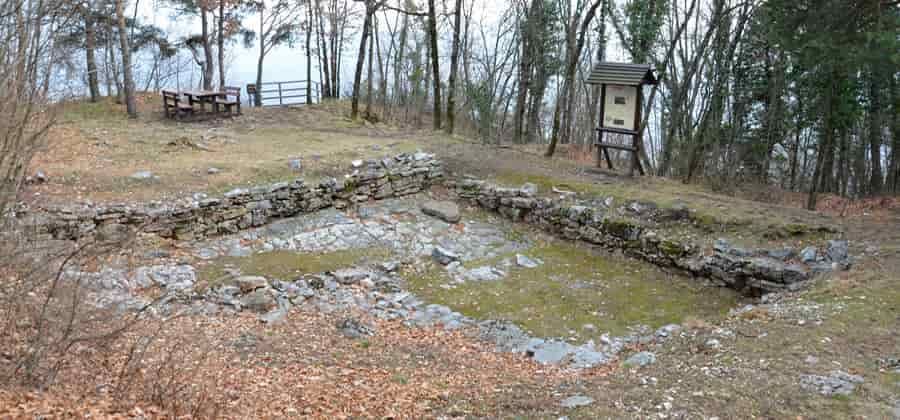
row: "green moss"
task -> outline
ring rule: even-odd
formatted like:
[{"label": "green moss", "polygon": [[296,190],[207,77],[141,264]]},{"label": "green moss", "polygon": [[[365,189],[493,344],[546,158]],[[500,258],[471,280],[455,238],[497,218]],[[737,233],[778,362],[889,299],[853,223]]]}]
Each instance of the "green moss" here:
[{"label": "green moss", "polygon": [[[492,282],[468,282],[450,290],[438,286],[451,282],[444,270],[437,268],[422,274],[408,273],[408,287],[427,301],[445,304],[469,316],[479,319],[506,319],[517,323],[535,334],[545,336],[571,335],[582,340],[596,336],[582,327],[587,324],[595,325],[597,334],[608,331],[617,334],[625,333],[630,325],[645,324],[656,327],[673,322],[680,322],[687,316],[706,318],[719,316],[736,303],[737,295],[725,289],[703,287],[689,279],[668,274],[651,265],[628,259],[598,253],[588,248],[556,240],[539,244],[525,254],[545,263],[534,269],[511,268],[506,279]],[[467,269],[497,263],[511,254],[493,259],[466,263]]]},{"label": "green moss", "polygon": [[664,239],[659,243],[658,247],[661,252],[665,255],[671,258],[678,258],[682,256],[684,252],[684,246],[680,243],[676,241],[669,239]]},{"label": "green moss", "polygon": [[703,213],[697,213],[693,215],[693,219],[697,226],[704,230],[709,231],[714,231],[718,229],[722,224],[718,219],[713,216],[709,214]]},{"label": "green moss", "polygon": [[810,229],[805,224],[793,223],[792,224],[788,224],[784,226],[784,231],[792,235],[801,235],[805,233]]},{"label": "green moss", "polygon": [[383,259],[389,255],[389,251],[379,248],[372,249],[358,249],[337,251],[325,253],[298,253],[290,251],[275,251],[255,254],[245,257],[223,257],[213,260],[198,270],[198,279],[212,285],[227,278],[226,269],[238,269],[244,275],[258,275],[273,279],[289,280],[304,274],[324,272],[352,266],[370,259]]},{"label": "green moss", "polygon": [[604,232],[622,239],[626,239],[631,237],[631,232],[640,227],[629,221],[622,219],[610,219],[608,218],[603,220],[602,224],[602,228]]}]

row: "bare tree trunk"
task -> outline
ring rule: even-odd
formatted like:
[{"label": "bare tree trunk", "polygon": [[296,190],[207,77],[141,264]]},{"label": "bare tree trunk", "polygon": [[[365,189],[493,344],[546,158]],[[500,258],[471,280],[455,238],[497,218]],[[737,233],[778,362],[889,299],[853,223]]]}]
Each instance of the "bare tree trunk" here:
[{"label": "bare tree trunk", "polygon": [[254,94],[254,102],[255,106],[260,107],[262,106],[262,83],[264,59],[266,52],[265,40],[262,35],[265,34],[265,20],[264,9],[259,9],[260,23],[260,37],[259,41],[260,45],[257,67],[256,80],[255,84],[256,88]]},{"label": "bare tree trunk", "polygon": [[365,59],[367,43],[368,42],[372,16],[374,12],[374,9],[367,1],[366,6],[366,12],[363,25],[362,35],[358,52],[351,102],[351,118],[354,119],[358,118],[359,110],[359,101],[361,80]]},{"label": "bare tree trunk", "polygon": [[435,0],[428,0],[428,21],[429,41],[431,45],[431,58],[434,88],[433,97],[434,101],[433,120],[433,126],[434,130],[440,130],[442,126],[441,109],[442,105],[441,96],[439,57],[437,37],[437,28]]},{"label": "bare tree trunk", "polygon": [[404,14],[402,26],[400,32],[397,51],[397,54],[394,66],[394,86],[396,99],[396,103],[401,106],[405,106],[407,101],[406,94],[406,90],[403,85],[402,73],[402,69],[407,43],[409,20],[409,16]]},{"label": "bare tree trunk", "polygon": [[527,107],[528,92],[532,90],[532,73],[535,67],[534,60],[534,33],[537,29],[536,20],[537,12],[540,8],[542,4],[542,0],[533,0],[530,6],[525,12],[525,21],[521,31],[521,48],[519,66],[518,84],[516,102],[513,119],[513,143],[522,143]]},{"label": "bare tree trunk", "polygon": [[378,63],[379,75],[379,94],[380,96],[382,113],[386,116],[389,114],[388,105],[387,80],[386,76],[387,70],[386,66],[387,64],[382,56],[377,16],[376,18],[374,34],[375,50]]},{"label": "bare tree trunk", "polygon": [[[374,57],[374,38],[370,33],[369,40],[369,44],[367,78],[366,108],[365,109],[366,118],[371,118],[372,114],[373,87],[374,81],[373,65]],[[376,15],[373,13],[370,18],[370,32],[373,31],[372,26],[377,25]]]},{"label": "bare tree trunk", "polygon": [[572,21],[567,39],[567,61],[561,98],[558,98],[554,115],[553,126],[550,143],[545,154],[548,158],[553,156],[557,142],[560,136],[560,119],[562,118],[562,142],[567,144],[570,130],[572,115],[572,109],[574,105],[575,81],[576,70],[590,25],[596,13],[598,7],[602,4],[602,0],[595,0],[589,9],[584,19],[581,23],[577,40],[575,42],[575,30],[580,18],[580,11],[576,13]]},{"label": "bare tree trunk", "polygon": [[136,118],[137,114],[134,83],[133,79],[131,63],[131,54],[123,8],[123,4],[124,0],[116,0],[115,5],[118,24],[121,53],[122,55],[125,101],[127,113],[132,118]]},{"label": "bare tree trunk", "polygon": [[[817,207],[817,195],[825,165],[825,157],[828,150],[832,148],[834,135],[833,116],[833,90],[826,90],[824,124],[823,134],[824,138],[819,144],[817,150],[817,158],[807,201],[807,209],[811,211],[815,211]],[[831,83],[835,88],[833,79]],[[833,78],[835,75],[829,75]]]},{"label": "bare tree trunk", "polygon": [[[801,136],[803,128],[802,123],[802,118],[797,117],[796,120],[796,128],[795,139],[792,152],[790,170],[790,181],[789,188],[792,192],[796,187],[798,161],[801,148]],[[803,104],[801,100],[798,100],[798,109],[797,116],[802,115],[803,108]]]},{"label": "bare tree trunk", "polygon": [[224,44],[225,36],[224,31],[225,9],[225,0],[219,0],[219,14],[217,35],[218,55],[219,90],[223,90],[226,82],[225,75],[225,52]]},{"label": "bare tree trunk", "polygon": [[454,27],[452,48],[451,55],[451,64],[450,73],[448,81],[447,104],[447,123],[446,130],[448,134],[453,134],[455,127],[455,110],[456,106],[455,101],[456,82],[459,64],[460,44],[461,17],[462,13],[462,0],[456,0],[456,7],[454,19]]},{"label": "bare tree trunk", "polygon": [[306,104],[313,104],[312,95],[312,52],[311,48],[312,28],[314,20],[313,13],[313,6],[311,1],[307,2],[308,12],[308,23],[306,27],[306,38],[305,42],[306,54]]},{"label": "bare tree trunk", "polygon": [[204,52],[203,79],[203,90],[212,90],[212,83],[214,69],[213,64],[212,48],[210,44],[208,22],[208,15],[209,13],[205,5],[201,4],[200,10],[201,20],[201,30],[202,44]]},{"label": "bare tree trunk", "polygon": [[320,0],[315,0],[318,25],[318,37],[321,42],[321,67],[324,74],[324,79],[322,80],[323,90],[323,98],[332,98],[331,82],[329,61],[328,54],[328,44],[326,41],[324,27],[324,19],[320,4]]},{"label": "bare tree trunk", "polygon": [[93,14],[93,7],[89,2],[88,7],[84,14],[85,40],[87,75],[90,97],[90,102],[98,102],[100,95],[98,72],[95,55],[96,47],[96,37],[95,24]]}]

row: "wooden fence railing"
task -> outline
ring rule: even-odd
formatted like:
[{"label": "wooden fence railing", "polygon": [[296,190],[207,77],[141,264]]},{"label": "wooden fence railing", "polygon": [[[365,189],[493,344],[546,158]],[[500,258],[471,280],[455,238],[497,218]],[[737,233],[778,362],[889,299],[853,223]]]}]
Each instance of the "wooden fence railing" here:
[{"label": "wooden fence railing", "polygon": [[[301,105],[320,102],[321,96],[320,84],[315,81],[300,80],[298,81],[288,81],[266,82],[261,83],[259,89],[259,101],[257,101],[257,88],[256,84],[248,84],[246,87],[250,102],[256,106],[284,106]],[[309,98],[313,102],[308,102]]]}]

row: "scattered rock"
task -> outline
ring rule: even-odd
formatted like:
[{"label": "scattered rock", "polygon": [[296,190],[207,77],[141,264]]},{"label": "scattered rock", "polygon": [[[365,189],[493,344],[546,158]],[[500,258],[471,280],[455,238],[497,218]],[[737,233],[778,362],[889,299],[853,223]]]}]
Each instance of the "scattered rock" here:
[{"label": "scattered rock", "polygon": [[279,308],[260,316],[260,321],[267,324],[274,324],[282,322],[286,318],[288,311],[286,308]]},{"label": "scattered rock", "polygon": [[374,335],[374,330],[370,327],[353,318],[346,318],[337,323],[338,330],[346,337],[354,339]]},{"label": "scattered rock", "polygon": [[351,162],[351,166],[354,168],[361,168],[363,165],[363,160],[354,160]]},{"label": "scattered rock", "polygon": [[528,268],[535,268],[543,264],[539,260],[535,260],[521,254],[516,254],[516,264],[521,267]]},{"label": "scattered rock", "polygon": [[555,340],[546,341],[540,340],[530,347],[526,353],[530,355],[536,362],[543,364],[557,364],[564,360],[573,350],[573,346],[567,343],[561,341]]},{"label": "scattered rock", "polygon": [[489,266],[482,266],[470,270],[464,271],[461,275],[469,280],[478,281],[496,281],[506,277],[506,272],[495,267]]},{"label": "scattered rock", "polygon": [[642,352],[636,353],[629,357],[624,363],[625,366],[634,367],[642,367],[647,366],[656,362],[656,355],[653,353],[644,351]]},{"label": "scattered rock", "polygon": [[234,284],[240,289],[241,293],[248,293],[258,289],[268,287],[268,281],[265,277],[257,276],[239,276],[234,279]]},{"label": "scattered rock", "polygon": [[246,257],[251,255],[253,251],[249,248],[244,246],[237,244],[232,247],[226,252],[229,257]]},{"label": "scattered rock", "polygon": [[212,175],[214,175],[219,173],[222,171],[218,168],[214,167],[209,167],[207,170],[207,174]]},{"label": "scattered rock", "polygon": [[594,349],[593,341],[588,343],[575,349],[571,356],[570,367],[578,369],[585,369],[607,364],[613,359],[609,354],[603,352],[599,352]]},{"label": "scattered rock", "polygon": [[675,334],[681,331],[682,327],[676,324],[668,324],[656,330],[655,334],[656,338],[660,340],[664,340],[671,337]]},{"label": "scattered rock", "polygon": [[595,401],[591,398],[586,396],[580,395],[575,395],[577,396],[572,396],[565,399],[560,402],[560,406],[564,408],[575,408],[590,405]]},{"label": "scattered rock", "polygon": [[277,307],[277,302],[270,292],[268,288],[259,288],[241,297],[240,302],[243,308],[259,313],[268,313]]},{"label": "scattered rock", "polygon": [[536,195],[538,192],[538,187],[536,184],[532,183],[525,183],[520,189],[525,195],[532,196]]},{"label": "scattered rock", "polygon": [[440,246],[435,246],[432,251],[432,255],[433,259],[442,265],[447,265],[453,262],[459,261],[460,259],[459,255]]},{"label": "scattered rock", "polygon": [[559,195],[563,198],[567,198],[576,196],[578,194],[574,191],[566,190],[555,186],[551,188],[552,192]]},{"label": "scattered rock", "polygon": [[28,176],[25,179],[25,183],[30,184],[41,184],[45,183],[49,181],[49,177],[41,170],[37,170],[34,175]]},{"label": "scattered rock", "polygon": [[392,273],[397,271],[401,265],[399,261],[386,261],[388,262],[383,262],[377,265],[382,270],[387,273]]},{"label": "scattered rock", "polygon": [[332,273],[336,281],[345,285],[349,285],[359,283],[361,280],[369,278],[371,274],[368,270],[357,268],[338,269]]},{"label": "scattered rock", "polygon": [[191,265],[158,265],[150,267],[140,267],[136,269],[133,283],[139,287],[146,287],[155,284],[171,291],[177,291],[191,289],[196,281],[195,271]]},{"label": "scattered rock", "polygon": [[830,260],[830,261],[840,263],[844,262],[848,259],[849,253],[849,244],[847,240],[829,240],[827,244],[826,254]]},{"label": "scattered rock", "polygon": [[721,348],[722,345],[720,340],[713,338],[708,340],[704,343],[704,346],[708,349],[716,350],[720,348]]},{"label": "scattered rock", "polygon": [[792,258],[796,255],[794,249],[790,248],[783,248],[779,249],[769,250],[766,253],[769,257],[784,261],[790,260]]},{"label": "scattered rock", "polygon": [[864,379],[860,376],[851,374],[841,371],[831,371],[828,376],[812,375],[803,375],[800,379],[800,384],[802,388],[810,392],[815,392],[824,396],[845,395],[850,395],[855,389],[857,385],[863,383]]},{"label": "scattered rock", "polygon": [[422,212],[430,216],[436,217],[446,222],[454,224],[459,222],[461,218],[458,205],[455,203],[448,201],[427,201],[421,205]]},{"label": "scattered rock", "polygon": [[138,180],[142,181],[159,179],[160,178],[150,171],[139,171],[130,175],[130,178],[134,180]]},{"label": "scattered rock", "polygon": [[817,257],[817,251],[815,247],[809,246],[805,248],[800,252],[800,258],[802,262],[807,263],[816,261]]},{"label": "scattered rock", "polygon": [[726,239],[722,238],[719,238],[714,241],[713,247],[713,251],[714,250],[718,252],[727,253],[730,251],[731,247],[730,243]]}]

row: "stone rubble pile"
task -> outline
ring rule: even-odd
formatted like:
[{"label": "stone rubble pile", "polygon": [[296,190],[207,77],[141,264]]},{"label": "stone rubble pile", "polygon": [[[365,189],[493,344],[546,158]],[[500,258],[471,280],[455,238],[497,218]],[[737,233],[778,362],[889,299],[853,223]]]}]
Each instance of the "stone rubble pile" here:
[{"label": "stone rubble pile", "polygon": [[651,203],[629,202],[616,207],[612,198],[591,201],[566,198],[538,197],[532,184],[519,189],[503,187],[475,179],[449,180],[445,183],[457,196],[483,208],[497,212],[509,219],[528,223],[570,240],[580,240],[612,249],[621,250],[631,256],[665,267],[675,268],[709,279],[738,290],[753,294],[800,289],[815,273],[849,267],[850,260],[847,240],[830,240],[823,253],[813,248],[802,252],[813,256],[809,258],[796,259],[793,250],[749,250],[730,245],[724,240],[719,240],[712,249],[706,249],[696,244],[672,237],[665,237],[631,218],[621,216],[639,214],[657,220],[663,219],[676,220],[687,217],[687,208],[658,209]]},{"label": "stone rubble pile", "polygon": [[237,188],[218,198],[190,199],[172,204],[152,203],[148,205],[65,205],[32,210],[24,207],[17,210],[16,216],[26,229],[40,238],[75,240],[107,230],[119,230],[122,226],[181,240],[193,240],[221,234],[229,234],[269,223],[272,219],[290,217],[298,214],[314,212],[329,207],[344,208],[351,204],[407,195],[423,191],[443,176],[442,164],[432,154],[419,152],[412,154],[403,154],[378,160],[362,161],[340,181],[333,178],[316,185],[307,184],[303,179],[250,188]]},{"label": "stone rubble pile", "polygon": [[[514,324],[503,321],[478,321],[463,315],[444,305],[427,303],[401,288],[402,282],[395,271],[400,264],[389,262],[371,266],[355,267],[328,272],[306,275],[287,281],[232,273],[212,286],[200,285],[193,267],[185,264],[164,264],[141,268],[130,274],[122,270],[106,270],[100,273],[69,272],[66,277],[72,279],[87,276],[108,279],[104,281],[89,281],[96,304],[128,311],[137,310],[152,304],[150,300],[132,292],[137,289],[157,288],[165,291],[165,297],[150,307],[150,312],[163,316],[182,311],[205,315],[227,314],[246,311],[258,314],[261,322],[270,323],[280,322],[293,307],[308,307],[327,313],[341,313],[353,310],[362,311],[381,319],[401,321],[409,327],[438,327],[448,330],[467,328],[481,339],[496,345],[497,350],[522,354],[542,364],[559,365],[574,369],[584,369],[611,363],[628,343],[639,338],[610,338],[604,334],[600,346],[591,341],[581,345],[574,345],[558,339],[548,339],[533,337]],[[371,328],[352,318],[345,318],[335,327],[348,338],[358,338],[374,334]]]}]

